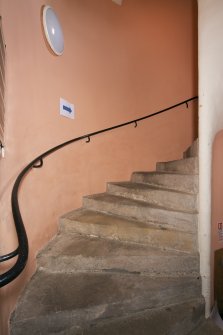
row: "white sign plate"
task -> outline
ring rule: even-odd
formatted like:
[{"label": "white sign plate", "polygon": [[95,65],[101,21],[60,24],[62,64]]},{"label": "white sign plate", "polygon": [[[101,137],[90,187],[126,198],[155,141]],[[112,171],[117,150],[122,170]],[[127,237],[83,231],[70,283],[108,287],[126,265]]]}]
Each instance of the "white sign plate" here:
[{"label": "white sign plate", "polygon": [[74,115],[75,113],[74,109],[74,105],[65,100],[66,99],[60,98],[60,115],[64,116],[68,118],[74,119]]}]

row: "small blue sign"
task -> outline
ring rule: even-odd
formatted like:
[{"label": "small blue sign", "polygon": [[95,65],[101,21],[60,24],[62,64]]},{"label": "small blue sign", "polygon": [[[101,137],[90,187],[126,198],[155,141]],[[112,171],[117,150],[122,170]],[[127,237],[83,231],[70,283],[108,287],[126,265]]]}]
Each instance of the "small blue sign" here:
[{"label": "small blue sign", "polygon": [[68,118],[74,119],[74,105],[65,100],[66,99],[60,98],[60,115],[64,116]]},{"label": "small blue sign", "polygon": [[68,111],[66,112],[72,113],[72,109],[70,107],[63,105],[63,110]]}]

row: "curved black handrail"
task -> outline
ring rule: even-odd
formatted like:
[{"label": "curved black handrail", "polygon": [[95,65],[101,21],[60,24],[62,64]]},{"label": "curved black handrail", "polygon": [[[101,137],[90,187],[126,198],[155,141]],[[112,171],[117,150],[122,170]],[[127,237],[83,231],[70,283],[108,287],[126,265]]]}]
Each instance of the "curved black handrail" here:
[{"label": "curved black handrail", "polygon": [[28,241],[26,232],[20,211],[18,199],[18,193],[20,185],[23,179],[28,172],[33,168],[38,168],[42,167],[43,163],[43,159],[51,154],[56,151],[74,142],[79,141],[83,139],[87,139],[86,143],[89,143],[91,138],[92,137],[102,133],[133,124],[137,127],[139,121],[141,121],[160,114],[184,104],[188,107],[188,102],[199,98],[196,96],[191,98],[149,115],[107,128],[94,132],[72,139],[54,147],[47,151],[42,154],[29,163],[21,172],[17,178],[13,187],[11,198],[11,203],[13,216],[16,230],[18,238],[18,248],[14,251],[10,253],[0,257],[0,262],[6,261],[16,256],[18,256],[16,261],[14,265],[6,272],[0,275],[0,288],[6,285],[15,279],[22,272],[26,265],[28,257]]}]

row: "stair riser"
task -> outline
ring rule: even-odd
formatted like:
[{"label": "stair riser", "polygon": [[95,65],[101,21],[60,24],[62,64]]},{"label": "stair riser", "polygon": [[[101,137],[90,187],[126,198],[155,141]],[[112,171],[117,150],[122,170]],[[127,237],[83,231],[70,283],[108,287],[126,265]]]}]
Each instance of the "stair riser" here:
[{"label": "stair riser", "polygon": [[75,220],[69,221],[71,220],[65,219],[61,219],[61,231],[68,233],[79,233],[85,235],[101,237],[103,238],[116,239],[123,241],[147,244],[154,247],[158,247],[162,249],[175,250],[189,252],[197,252],[197,240],[195,234],[188,233],[172,230],[143,228],[135,226],[126,228],[124,225],[115,226],[105,225],[100,225],[88,223],[83,223]]},{"label": "stair riser", "polygon": [[164,162],[160,162],[156,164],[156,170],[159,171],[175,172],[182,173],[194,174],[198,174],[199,171],[198,166],[198,159],[196,158],[187,158],[189,159],[177,160],[179,161]]},{"label": "stair riser", "polygon": [[175,210],[190,211],[197,211],[198,205],[197,197],[198,196],[184,193],[176,193],[161,189],[159,190],[150,189],[146,190],[140,190],[134,189],[134,192],[130,189],[120,186],[113,184],[107,184],[107,192],[116,195],[121,196],[135,200],[144,201],[151,204],[164,207]]},{"label": "stair riser", "polygon": [[136,172],[132,174],[132,178],[131,179],[133,182],[144,183],[158,187],[166,188],[183,192],[187,192],[193,194],[197,194],[198,192],[198,176],[192,175],[162,174],[148,173],[144,173]]},{"label": "stair riser", "polygon": [[170,227],[176,228],[183,231],[192,232],[196,232],[197,222],[197,215],[188,213],[171,211],[167,211],[163,209],[155,208],[147,206],[141,206],[140,203],[133,205],[127,205],[116,202],[116,203],[88,197],[83,197],[83,204],[84,208],[101,212],[106,213],[112,214],[125,217],[131,219],[138,220],[142,222],[153,222],[167,228]]}]

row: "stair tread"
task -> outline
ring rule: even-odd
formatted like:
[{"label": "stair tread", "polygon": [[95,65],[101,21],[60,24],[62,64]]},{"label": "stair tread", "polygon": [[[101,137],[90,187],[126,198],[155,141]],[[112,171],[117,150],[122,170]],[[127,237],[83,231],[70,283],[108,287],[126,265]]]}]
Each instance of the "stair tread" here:
[{"label": "stair tread", "polygon": [[148,191],[153,190],[159,192],[166,192],[178,194],[183,194],[191,196],[194,196],[194,194],[179,190],[175,190],[167,187],[166,188],[161,186],[160,188],[158,185],[154,185],[146,183],[133,182],[129,181],[121,181],[119,182],[108,182],[108,184],[110,184],[125,187],[132,190],[143,190]]},{"label": "stair tread", "polygon": [[205,319],[203,316],[203,322],[198,325],[189,335],[221,335],[223,334],[223,330],[217,325],[213,319]]},{"label": "stair tread", "polygon": [[[195,173],[191,174],[185,173],[181,173],[174,171],[163,171],[159,170],[161,171],[137,171],[133,172],[132,177],[139,175],[141,175],[145,177],[155,177],[160,178],[158,177],[164,178],[166,177],[167,178],[179,180],[182,180],[182,183],[185,179],[188,180],[193,181],[198,180],[199,175]],[[172,188],[172,186],[168,185],[160,185],[159,183],[151,181],[142,182],[136,181],[138,183],[146,184],[154,186],[160,188],[171,190],[171,189],[180,191],[180,189]],[[196,193],[198,192],[194,192],[188,191],[190,192],[184,191],[182,192],[191,193]]]},{"label": "stair tread", "polygon": [[107,193],[131,199],[145,202],[148,204],[167,208],[171,210],[182,211],[197,211],[198,205],[198,201],[197,194],[195,194],[166,188],[158,187],[152,185],[139,183],[130,181],[125,182],[111,182],[107,183]]},{"label": "stair tread", "polygon": [[[74,210],[66,214],[61,217],[62,223],[63,220],[72,222],[78,221],[82,223],[86,222],[87,223],[97,224],[101,225],[110,226],[119,226],[126,229],[133,227],[144,229],[153,230],[158,230],[156,231],[162,230],[173,231],[178,230],[177,227],[169,227],[167,224],[165,228],[162,223],[153,222],[153,221],[146,222],[139,221],[132,218],[128,218],[109,213],[105,213],[84,208],[80,208],[82,209]],[[187,232],[191,235],[193,233]]]},{"label": "stair tread", "polygon": [[181,172],[190,174],[194,174],[198,173],[198,158],[196,157],[190,157],[186,158],[163,162],[158,162],[156,165],[156,170],[159,171],[176,171],[181,173]]},{"label": "stair tread", "polygon": [[189,162],[197,162],[198,160],[198,158],[196,157],[185,157],[187,158],[175,159],[177,160],[163,161],[157,163],[163,163],[165,164],[168,163],[166,164],[171,163],[181,163],[186,162],[184,163]]},{"label": "stair tread", "polygon": [[38,256],[38,258],[45,257],[64,257],[62,256],[73,257],[80,256],[87,257],[111,257],[123,255],[128,256],[145,256],[145,255],[149,257],[154,256],[166,256],[181,257],[186,256],[193,257],[197,257],[197,254],[188,255],[188,253],[174,250],[163,250],[146,244],[142,244],[117,240],[111,240],[103,238],[92,236],[86,236],[79,234],[72,235],[64,233],[66,234],[58,234],[55,239],[52,240],[44,250],[42,250]]},{"label": "stair tread", "polygon": [[175,277],[184,276],[198,276],[199,270],[199,260],[198,253],[189,253],[173,250],[163,250],[159,248],[148,245],[96,237],[77,234],[68,234],[64,233],[59,235],[49,243],[47,247],[38,255],[38,266],[49,272],[72,272],[89,271],[93,272],[102,271],[128,273],[146,273],[150,275]]},{"label": "stair tread", "polygon": [[197,176],[200,174],[196,173],[191,174],[193,173],[191,173],[171,171],[147,171],[141,170],[143,171],[135,171],[134,174],[140,173],[144,174],[153,175],[166,175],[164,174],[168,175],[185,176]]},{"label": "stair tread", "polygon": [[131,181],[144,184],[151,185],[164,189],[182,191],[191,194],[198,194],[198,174],[192,174],[180,173],[164,171],[154,171],[150,172],[146,171],[137,171],[132,173]]},{"label": "stair tread", "polygon": [[157,209],[164,210],[168,212],[172,212],[190,214],[197,214],[197,210],[190,210],[192,211],[186,210],[178,209],[171,209],[167,207],[155,205],[156,204],[150,204],[143,201],[127,198],[121,196],[105,193],[98,193],[100,194],[96,194],[85,196],[84,195],[84,199],[89,199],[102,200],[106,202],[117,203],[128,206],[129,205],[144,207],[153,209]]},{"label": "stair tread", "polygon": [[60,224],[61,231],[71,234],[75,233],[88,235],[123,241],[149,245],[155,247],[159,247],[160,249],[171,250],[175,249],[179,251],[184,251],[188,253],[192,253],[196,250],[197,240],[193,230],[188,228],[183,230],[177,227],[167,226],[169,225],[150,221],[145,223],[129,218],[101,212],[84,208],[81,209],[70,212],[61,217]]},{"label": "stair tread", "polygon": [[196,297],[200,297],[200,280],[192,278],[151,278],[147,276],[134,274],[124,275],[123,274],[97,273],[47,273],[43,271],[37,271],[19,303],[13,317],[15,323],[21,320],[34,319],[40,316],[46,317],[56,312],[57,317],[61,313],[65,313],[73,317],[73,324],[77,321],[86,322],[88,318],[97,319],[127,315],[146,308],[153,308],[191,300]]},{"label": "stair tread", "polygon": [[[114,318],[99,319],[95,322],[88,321],[81,327],[77,324],[72,322],[69,316],[63,315],[63,321],[58,326],[58,316],[56,313],[50,317],[52,317],[52,322],[50,323],[45,316],[29,319],[28,318],[27,322],[22,320],[15,322],[11,335],[19,335],[30,334],[37,335],[41,334],[76,335],[115,335],[119,334],[126,335],[148,335],[148,330],[150,335],[165,335],[168,329],[168,334],[175,334],[188,335],[192,329],[197,329],[203,319],[202,315],[204,310],[204,303],[203,298],[199,297],[186,302],[181,302],[177,304],[153,309],[145,309],[136,313]],[[213,332],[213,334],[220,334],[220,332]],[[212,334],[212,332],[207,332],[207,334]],[[209,328],[213,331],[214,327]]]}]

